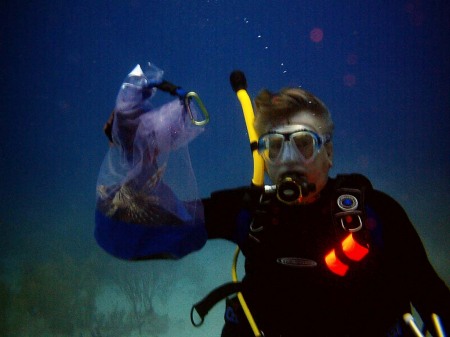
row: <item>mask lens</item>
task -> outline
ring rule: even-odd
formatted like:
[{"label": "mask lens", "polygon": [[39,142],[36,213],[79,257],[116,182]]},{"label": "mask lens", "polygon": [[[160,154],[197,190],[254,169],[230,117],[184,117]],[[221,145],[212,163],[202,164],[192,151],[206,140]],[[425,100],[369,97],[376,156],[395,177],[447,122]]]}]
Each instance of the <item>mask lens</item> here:
[{"label": "mask lens", "polygon": [[295,144],[296,147],[302,156],[307,160],[313,157],[315,153],[316,147],[316,142],[313,136],[313,135],[308,132],[306,132],[300,131],[302,132],[298,132],[291,135],[291,143]]},{"label": "mask lens", "polygon": [[280,134],[269,134],[265,136],[264,136],[262,140],[263,140],[263,147],[262,152],[261,154],[267,159],[272,161],[276,161],[278,158],[281,152],[282,147],[284,142],[284,136]]}]

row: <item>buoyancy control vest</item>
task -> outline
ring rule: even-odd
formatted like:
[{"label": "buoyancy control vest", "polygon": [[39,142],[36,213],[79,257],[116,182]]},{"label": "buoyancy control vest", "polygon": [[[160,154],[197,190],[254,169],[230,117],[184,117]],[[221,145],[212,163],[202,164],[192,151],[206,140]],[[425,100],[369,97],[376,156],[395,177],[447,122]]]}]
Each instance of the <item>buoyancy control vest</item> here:
[{"label": "buoyancy control vest", "polygon": [[[279,247],[271,247],[271,242],[277,242],[273,235],[280,235],[279,243],[283,241],[282,235],[290,235],[281,231],[271,231],[271,228],[276,227],[278,221],[285,221],[290,218],[289,210],[291,206],[283,206],[276,202],[276,198],[262,190],[258,193],[251,192],[252,198],[248,198],[244,212],[250,212],[252,216],[250,225],[247,224],[248,230],[248,237],[240,246],[246,258],[246,278],[251,277],[252,271],[259,268],[259,272],[263,265],[268,265],[268,270],[264,277],[277,277],[277,272],[281,271],[277,266],[287,266],[304,268],[317,267],[319,257],[326,263],[319,263],[327,268],[328,272],[342,278],[361,261],[365,258],[370,249],[370,240],[367,228],[367,217],[365,207],[365,194],[373,188],[370,181],[362,175],[355,174],[339,175],[330,185],[326,198],[312,206],[310,214],[316,214],[319,222],[326,224],[329,231],[334,232],[330,238],[331,245],[326,243],[322,245],[305,237],[298,245],[301,252],[303,245],[317,246],[316,256],[299,256],[294,253],[290,255],[288,251],[282,256],[275,255],[279,252]],[[219,301],[235,293],[242,291],[244,285],[240,282],[231,282],[217,288],[201,301],[194,305],[191,312],[191,319],[194,326],[199,326],[210,309]],[[258,203],[254,201],[255,195],[259,197]],[[194,312],[199,316],[199,320],[194,318]],[[317,231],[324,229],[317,225]],[[301,233],[295,231],[295,235],[301,236]],[[260,265],[254,267],[255,263]],[[283,207],[282,211],[278,207]]]}]

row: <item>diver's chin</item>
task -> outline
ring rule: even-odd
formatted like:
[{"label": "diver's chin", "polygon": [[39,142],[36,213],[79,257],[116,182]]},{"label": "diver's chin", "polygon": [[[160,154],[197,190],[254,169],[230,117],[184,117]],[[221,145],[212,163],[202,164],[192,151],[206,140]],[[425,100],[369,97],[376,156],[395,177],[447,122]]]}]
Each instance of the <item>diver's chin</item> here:
[{"label": "diver's chin", "polygon": [[316,184],[308,182],[306,176],[300,173],[296,172],[286,172],[280,176],[278,180],[276,185],[277,189],[277,198],[282,202],[289,205],[301,204],[313,202],[317,197],[314,192],[316,191]]}]

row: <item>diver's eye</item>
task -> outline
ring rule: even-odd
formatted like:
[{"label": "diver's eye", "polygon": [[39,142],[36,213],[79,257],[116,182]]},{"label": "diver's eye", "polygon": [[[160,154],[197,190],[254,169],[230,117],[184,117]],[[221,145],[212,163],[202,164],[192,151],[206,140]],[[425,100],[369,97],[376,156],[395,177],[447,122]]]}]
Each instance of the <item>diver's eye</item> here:
[{"label": "diver's eye", "polygon": [[308,133],[300,132],[302,133],[297,133],[292,135],[291,138],[291,142],[293,142],[298,150],[302,154],[305,159],[309,159],[310,158],[314,155],[315,145],[315,141],[313,137]]},{"label": "diver's eye", "polygon": [[281,151],[282,145],[283,147],[284,137],[281,135],[270,135],[272,136],[268,139],[267,150],[266,148],[267,153],[266,154],[269,160],[276,160],[279,156]]}]

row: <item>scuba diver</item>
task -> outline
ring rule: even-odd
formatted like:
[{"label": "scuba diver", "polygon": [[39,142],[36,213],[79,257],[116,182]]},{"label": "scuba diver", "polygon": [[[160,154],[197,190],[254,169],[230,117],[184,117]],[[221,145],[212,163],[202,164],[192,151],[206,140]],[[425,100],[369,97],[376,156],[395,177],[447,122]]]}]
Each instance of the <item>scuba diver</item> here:
[{"label": "scuba diver", "polygon": [[[333,161],[333,141],[334,125],[329,111],[323,102],[313,94],[299,88],[285,88],[278,92],[262,90],[254,101],[255,112],[250,127],[257,137],[251,144],[253,154],[260,159],[267,177],[273,185],[264,186],[260,177],[249,186],[214,192],[207,198],[190,201],[179,201],[161,178],[155,183],[155,176],[163,175],[155,160],[147,160],[145,165],[139,165],[139,171],[149,167],[153,190],[157,184],[161,194],[174,196],[170,209],[165,206],[161,216],[148,216],[143,208],[153,205],[152,214],[160,214],[154,203],[123,203],[118,206],[118,200],[129,200],[133,190],[120,188],[100,182],[98,189],[95,236],[100,246],[115,257],[130,260],[164,258],[178,259],[203,247],[208,239],[225,239],[237,244],[245,258],[245,275],[241,282],[233,282],[222,287],[209,298],[196,304],[193,311],[202,319],[218,300],[226,298],[225,321],[222,337],[249,337],[254,336],[277,337],[380,337],[421,336],[410,314],[413,305],[424,322],[424,330],[440,337],[450,328],[450,291],[432,267],[419,237],[403,208],[390,196],[373,188],[367,177],[357,174],[329,176]],[[134,139],[135,145],[121,151],[136,151],[137,131],[143,122],[133,114],[134,127],[120,129],[118,114],[125,110],[136,111],[136,103],[124,108],[116,105],[115,112],[105,125],[106,134],[113,141],[112,148],[121,148],[119,133],[124,133],[127,140]],[[117,207],[128,207],[128,214],[137,207],[139,217],[117,217]],[[236,92],[247,87],[242,73],[232,73],[240,79],[231,84]],[[135,100],[147,100],[147,85],[135,88]],[[194,137],[190,131],[185,142]],[[115,201],[116,209],[107,208]],[[104,196],[110,191],[115,191],[114,195]],[[138,166],[130,164],[129,171]]]}]

